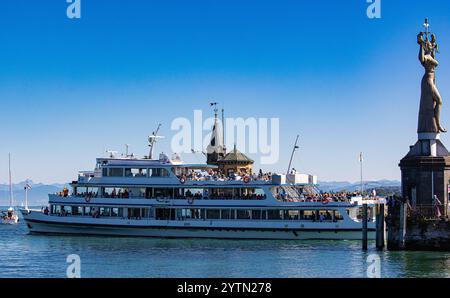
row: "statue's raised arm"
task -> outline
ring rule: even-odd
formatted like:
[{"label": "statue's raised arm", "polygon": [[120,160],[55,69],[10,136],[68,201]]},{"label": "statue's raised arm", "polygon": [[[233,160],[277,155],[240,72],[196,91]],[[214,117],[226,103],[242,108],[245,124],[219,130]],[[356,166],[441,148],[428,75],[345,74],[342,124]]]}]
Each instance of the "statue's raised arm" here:
[{"label": "statue's raised arm", "polygon": [[417,36],[417,41],[420,47],[419,50],[419,60],[421,63],[423,65],[425,61],[424,44],[425,42],[423,38],[423,32],[420,32]]}]

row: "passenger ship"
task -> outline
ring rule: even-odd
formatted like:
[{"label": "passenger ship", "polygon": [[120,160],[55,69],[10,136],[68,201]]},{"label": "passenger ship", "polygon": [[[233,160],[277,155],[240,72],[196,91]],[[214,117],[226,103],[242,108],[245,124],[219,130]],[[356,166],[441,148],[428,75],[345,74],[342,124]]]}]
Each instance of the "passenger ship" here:
[{"label": "passenger ship", "polygon": [[[131,155],[118,156],[114,153],[104,158],[97,158],[94,171],[79,172],[78,180],[71,182],[72,192],[65,188],[61,193],[49,195],[49,206],[42,210],[21,210],[30,232],[36,233],[183,238],[266,239],[362,239],[362,223],[359,215],[364,198],[332,199],[323,197],[317,190],[317,176],[301,174],[253,174],[252,169],[253,161],[235,148],[226,154],[221,138],[216,114],[211,143],[208,151],[206,164],[184,164],[176,154],[170,158],[162,153],[157,160],[151,157],[156,136],[150,139],[150,155],[141,159]],[[375,225],[372,215],[368,221],[369,238],[375,238]],[[370,211],[373,216],[374,202],[368,200]]]}]

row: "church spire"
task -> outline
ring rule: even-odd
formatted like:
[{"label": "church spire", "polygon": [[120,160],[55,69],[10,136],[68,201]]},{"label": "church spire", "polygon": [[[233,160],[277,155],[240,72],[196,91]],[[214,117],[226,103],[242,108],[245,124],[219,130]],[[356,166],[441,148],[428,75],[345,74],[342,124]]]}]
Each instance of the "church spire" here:
[{"label": "church spire", "polygon": [[223,141],[223,129],[221,123],[218,119],[218,112],[217,103],[215,102],[210,105],[214,107],[214,114],[215,112],[214,121],[214,125],[212,130],[211,139],[210,143],[207,148],[207,164],[217,164],[217,160],[223,159],[225,153]]}]

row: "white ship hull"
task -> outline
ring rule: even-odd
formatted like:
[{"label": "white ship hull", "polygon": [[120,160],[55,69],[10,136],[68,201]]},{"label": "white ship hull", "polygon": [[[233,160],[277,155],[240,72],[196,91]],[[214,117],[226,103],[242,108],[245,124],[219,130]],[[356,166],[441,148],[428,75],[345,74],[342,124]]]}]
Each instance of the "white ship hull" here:
[{"label": "white ship hull", "polygon": [[[251,222],[245,223],[234,223],[227,225],[219,222],[207,221],[174,223],[165,221],[145,220],[123,220],[117,219],[113,220],[105,219],[77,218],[61,217],[44,215],[39,212],[33,212],[24,216],[31,233],[56,234],[68,234],[91,235],[144,237],[175,238],[205,238],[228,239],[263,239],[286,240],[359,240],[363,237],[361,227],[337,227],[331,223],[317,223],[313,225],[307,226],[299,222],[276,222],[265,224]],[[369,225],[369,239],[375,239],[375,232],[373,227]]]}]

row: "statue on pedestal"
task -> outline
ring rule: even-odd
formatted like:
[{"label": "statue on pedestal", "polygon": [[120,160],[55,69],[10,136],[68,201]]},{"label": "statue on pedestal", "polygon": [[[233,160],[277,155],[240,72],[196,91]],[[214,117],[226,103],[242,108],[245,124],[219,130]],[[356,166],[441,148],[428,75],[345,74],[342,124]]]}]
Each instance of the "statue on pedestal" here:
[{"label": "statue on pedestal", "polygon": [[436,36],[428,31],[429,27],[428,20],[427,18],[424,25],[426,29],[426,32],[420,32],[417,37],[417,41],[420,47],[419,56],[419,60],[425,69],[425,73],[422,80],[421,87],[421,94],[419,115],[418,128],[418,133],[434,133],[438,134],[442,132],[444,133],[448,131],[441,126],[440,118],[440,114],[442,103],[442,98],[436,86],[436,79],[435,72],[438,62],[436,59],[436,53],[438,53],[438,46],[436,42]]},{"label": "statue on pedestal", "polygon": [[450,153],[440,139],[440,134],[446,132],[440,121],[440,115],[442,104],[442,98],[436,86],[436,78],[435,73],[438,63],[436,56],[439,50],[436,40],[436,36],[429,31],[429,27],[428,20],[425,20],[425,32],[420,32],[417,36],[417,41],[420,47],[419,56],[419,60],[425,70],[421,84],[421,93],[419,114],[418,121],[418,139],[414,145],[410,147],[407,155],[402,158],[399,164],[401,170],[402,190],[402,197],[410,199],[411,206],[418,209],[424,217],[433,217],[448,216],[450,213],[449,205],[450,191]]}]

